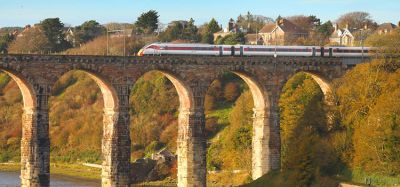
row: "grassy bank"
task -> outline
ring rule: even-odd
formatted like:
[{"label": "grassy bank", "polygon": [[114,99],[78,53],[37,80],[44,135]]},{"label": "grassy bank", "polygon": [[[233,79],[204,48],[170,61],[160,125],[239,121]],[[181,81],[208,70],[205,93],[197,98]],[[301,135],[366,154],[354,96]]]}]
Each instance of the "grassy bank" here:
[{"label": "grassy bank", "polygon": [[[89,167],[78,164],[55,163],[54,163],[50,165],[51,174],[53,175],[66,177],[70,177],[80,179],[93,181],[100,180],[101,178],[101,169],[97,168]],[[7,172],[19,172],[20,170],[20,164],[18,163],[0,163],[0,171]]]}]

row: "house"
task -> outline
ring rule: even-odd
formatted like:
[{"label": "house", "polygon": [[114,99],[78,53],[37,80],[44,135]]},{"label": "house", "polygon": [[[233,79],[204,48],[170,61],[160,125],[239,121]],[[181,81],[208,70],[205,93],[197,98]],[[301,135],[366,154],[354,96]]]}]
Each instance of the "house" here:
[{"label": "house", "polygon": [[214,43],[218,38],[222,38],[228,35],[236,33],[247,33],[247,30],[240,27],[240,29],[238,26],[232,18],[231,18],[228,24],[228,27],[220,31],[213,34],[214,36]]},{"label": "house", "polygon": [[22,31],[17,34],[17,37],[21,37],[25,35],[25,33],[29,31],[30,29],[35,28],[35,24],[34,26],[28,25],[26,25]]},{"label": "house", "polygon": [[390,34],[392,32],[398,27],[400,27],[400,21],[398,26],[394,25],[396,24],[388,23],[384,23],[379,26],[376,30],[375,32],[380,35]]},{"label": "house", "polygon": [[65,29],[64,27],[65,40],[73,45],[73,47],[76,47],[76,42],[74,29],[71,27],[66,27]]},{"label": "house", "polygon": [[266,24],[260,31],[259,34],[262,37],[264,46],[265,45],[289,45],[295,43],[300,38],[307,38],[308,36],[308,32],[304,30],[295,24],[290,21],[286,19],[279,19],[275,24],[273,23]]},{"label": "house", "polygon": [[263,43],[263,37],[262,39],[261,35],[257,34],[246,34],[245,37],[245,44],[254,45],[262,45]]},{"label": "house", "polygon": [[270,23],[268,24],[267,24],[260,30],[258,34],[260,35],[263,41],[262,42],[263,45],[274,45],[275,42],[272,41],[274,41],[272,37],[273,34],[272,34],[275,29],[276,29],[277,25],[276,23]]},{"label": "house", "polygon": [[330,44],[344,46],[354,46],[354,42],[355,38],[352,32],[353,31],[356,29],[349,30],[348,25],[343,29],[340,29],[338,25],[336,23],[334,26],[334,31],[329,38]]}]

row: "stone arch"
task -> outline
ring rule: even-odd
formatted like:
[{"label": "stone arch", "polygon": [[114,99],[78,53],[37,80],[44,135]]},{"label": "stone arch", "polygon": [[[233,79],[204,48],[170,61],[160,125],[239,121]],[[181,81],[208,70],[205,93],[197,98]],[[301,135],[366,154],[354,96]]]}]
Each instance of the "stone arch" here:
[{"label": "stone arch", "polygon": [[159,72],[169,80],[174,86],[178,94],[179,98],[179,110],[186,110],[190,111],[194,106],[195,101],[194,100],[194,96],[192,90],[189,85],[179,74],[167,69],[155,68],[151,68],[142,72],[141,72],[137,78],[142,77],[146,74],[150,72]]},{"label": "stone arch", "polygon": [[[299,70],[294,73],[295,74],[290,74],[286,79],[280,90],[281,91],[283,90],[283,86],[286,84],[288,80],[296,74],[301,72],[306,74],[307,75],[311,76],[311,77],[319,86],[322,92],[324,97],[323,100],[324,104],[329,108],[334,106],[335,104],[332,87],[331,82],[331,81],[326,78],[321,72],[313,71],[309,71]],[[327,110],[326,116],[327,118],[327,122],[329,126],[333,125],[335,116],[334,115],[331,111],[332,110]]]},{"label": "stone arch", "polygon": [[[98,73],[90,70],[84,69],[70,69],[61,73],[56,77],[55,76],[54,81],[58,80],[64,75],[72,71],[79,71],[83,72],[89,76],[97,85],[99,87],[103,97],[104,105],[104,112],[118,112],[119,105],[119,101],[118,94],[116,90],[109,80],[105,77]],[[53,84],[54,87],[55,82]]]},{"label": "stone arch", "polygon": [[183,79],[176,75],[170,72],[163,70],[154,70],[160,72],[170,80],[174,86],[177,92],[179,97],[180,107],[180,111],[186,110],[190,110],[193,108],[194,104],[194,99],[193,94],[191,90],[188,86],[183,80]]},{"label": "stone arch", "polygon": [[74,69],[63,72],[57,77],[54,79],[56,80],[60,79],[62,76],[72,71],[79,71],[83,72],[89,76],[92,80],[94,80],[100,89],[103,96],[104,102],[104,109],[108,111],[116,111],[119,107],[118,95],[117,92],[109,80],[105,77],[96,72],[84,69]]},{"label": "stone arch", "polygon": [[295,73],[290,75],[285,82],[284,86],[288,80],[296,74],[301,72],[306,74],[307,75],[311,76],[314,81],[318,84],[321,90],[324,95],[324,101],[328,106],[334,105],[333,99],[332,96],[332,86],[330,81],[322,75],[322,73],[314,71],[296,71]]},{"label": "stone arch", "polygon": [[[121,134],[121,130],[119,126],[128,125],[122,122],[121,117],[119,95],[117,91],[114,87],[112,83],[105,77],[96,72],[84,69],[70,69],[70,70],[63,72],[56,77],[55,80],[59,79],[64,75],[72,71],[79,71],[83,72],[89,76],[97,85],[99,87],[103,97],[103,133],[101,149],[102,149],[102,175],[101,173],[102,186],[110,186],[127,184],[129,179],[126,173],[120,173],[120,170],[127,170],[119,167],[129,167],[129,159],[127,163],[123,162],[126,160],[120,160],[120,154],[126,154],[119,149],[124,149],[120,145]],[[128,137],[130,132],[122,132],[124,133],[128,133]],[[53,85],[54,87],[55,81]]]},{"label": "stone arch", "polygon": [[[225,70],[235,74],[241,78],[248,86],[252,95],[254,104],[253,113],[253,125],[252,148],[252,178],[255,180],[267,173],[273,169],[278,169],[279,165],[279,153],[276,145],[280,146],[279,142],[274,142],[273,138],[276,131],[273,129],[274,123],[272,112],[273,114],[272,109],[269,95],[270,95],[255,76],[250,73],[244,71],[230,70]],[[221,77],[223,72],[216,76]]]},{"label": "stone arch", "polygon": [[36,108],[36,105],[35,92],[31,83],[30,83],[24,78],[22,78],[23,76],[14,71],[1,68],[0,71],[2,71],[4,72],[14,80],[17,84],[21,92],[21,94],[23,98],[23,105],[24,111],[28,111],[32,110]]},{"label": "stone arch", "polygon": [[[179,98],[178,132],[177,149],[177,153],[178,157],[177,161],[178,169],[178,186],[205,186],[205,180],[206,179],[202,180],[202,175],[200,170],[206,167],[198,169],[199,168],[193,159],[197,153],[194,153],[194,149],[196,149],[192,143],[195,141],[192,136],[194,132],[193,127],[195,121],[197,122],[194,116],[197,115],[197,111],[194,98],[193,90],[186,81],[177,74],[169,70],[163,69],[159,69],[155,68],[141,73],[141,76],[145,75],[146,73],[154,71],[159,72],[169,80],[174,86]],[[205,176],[205,170],[204,173]]]},{"label": "stone arch", "polygon": [[253,97],[255,110],[263,110],[268,107],[269,107],[269,103],[270,103],[268,98],[264,92],[261,85],[259,83],[255,78],[246,73],[235,71],[232,72],[237,75],[246,82],[247,86],[248,85]]},{"label": "stone arch", "polygon": [[17,84],[20,90],[23,100],[22,126],[21,149],[21,186],[49,186],[49,158],[47,152],[48,144],[46,143],[48,139],[48,131],[46,131],[46,122],[40,121],[43,117],[43,114],[39,112],[40,108],[38,105],[39,101],[32,83],[27,80],[30,80],[15,71],[8,69],[0,68],[0,71],[4,72],[12,78]]}]

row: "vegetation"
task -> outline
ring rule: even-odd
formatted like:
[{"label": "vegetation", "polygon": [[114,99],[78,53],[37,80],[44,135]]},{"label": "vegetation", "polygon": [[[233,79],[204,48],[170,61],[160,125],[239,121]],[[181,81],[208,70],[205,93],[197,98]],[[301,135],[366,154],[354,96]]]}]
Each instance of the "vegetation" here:
[{"label": "vegetation", "polygon": [[146,74],[140,79],[136,83],[132,91],[131,100],[131,135],[133,150],[134,152],[132,156],[135,159],[148,155],[161,148],[167,146],[170,150],[175,151],[176,149],[177,131],[177,123],[178,105],[179,103],[177,94],[174,87],[170,81],[159,72],[151,72]]},{"label": "vegetation", "polygon": [[250,12],[247,12],[246,15],[239,15],[236,22],[238,26],[245,29],[250,33],[255,33],[260,30],[261,30],[263,26],[267,23],[271,23],[274,22],[272,18],[267,17],[259,15],[255,15]]},{"label": "vegetation", "polygon": [[222,37],[217,38],[216,43],[217,44],[235,45],[238,44],[244,44],[245,40],[245,35],[242,33],[233,33],[235,34],[230,34],[226,36],[221,38]]},{"label": "vegetation", "polygon": [[11,42],[14,38],[15,37],[11,34],[7,34],[9,33],[2,35],[0,35],[0,53],[7,53],[8,51],[8,47]]},{"label": "vegetation", "polygon": [[377,24],[373,19],[372,21],[371,15],[367,12],[349,12],[339,17],[337,21],[336,21],[341,28],[345,28],[347,27],[351,29],[352,28],[364,28],[365,24],[366,25],[370,27],[375,27],[378,25]]},{"label": "vegetation", "polygon": [[38,53],[38,54],[50,52],[51,48],[50,47],[50,43],[48,39],[40,28],[39,26],[35,27],[23,32],[21,36],[16,39],[9,45],[8,52],[11,53]]},{"label": "vegetation", "polygon": [[207,23],[204,30],[205,30],[202,36],[201,42],[203,43],[207,43],[212,44],[214,43],[214,36],[213,34],[221,30],[220,26],[219,26],[217,21],[213,18],[212,19],[208,24]]},{"label": "vegetation", "polygon": [[154,10],[150,10],[150,11],[143,13],[138,17],[136,23],[135,21],[135,25],[138,27],[138,31],[141,33],[149,34],[154,32],[158,27],[159,17],[158,12]]},{"label": "vegetation", "polygon": [[98,22],[94,20],[84,22],[82,25],[76,27],[74,31],[75,31],[75,43],[78,44],[83,44],[88,42],[91,41],[97,37],[105,34],[106,32],[106,28],[98,23]]},{"label": "vegetation", "polygon": [[64,30],[64,25],[60,20],[59,18],[48,18],[40,22],[40,30],[43,32],[47,39],[49,43],[48,47],[51,52],[59,52],[71,47],[71,44],[66,41],[65,38]]},{"label": "vegetation", "polygon": [[[101,169],[97,168],[90,167],[77,164],[68,164],[58,163],[54,164],[54,163],[50,165],[51,174],[72,177],[74,178],[88,180],[86,179],[93,180],[98,180],[100,179]],[[21,169],[21,167],[19,163],[0,163],[0,173],[1,171],[12,172],[17,171]]]},{"label": "vegetation", "polygon": [[161,41],[169,42],[179,40],[184,41],[190,43],[195,43],[199,41],[200,41],[200,35],[199,35],[197,26],[195,26],[194,21],[192,18],[188,21],[175,21],[169,24],[169,25],[165,31],[165,32],[161,33],[159,37]]}]

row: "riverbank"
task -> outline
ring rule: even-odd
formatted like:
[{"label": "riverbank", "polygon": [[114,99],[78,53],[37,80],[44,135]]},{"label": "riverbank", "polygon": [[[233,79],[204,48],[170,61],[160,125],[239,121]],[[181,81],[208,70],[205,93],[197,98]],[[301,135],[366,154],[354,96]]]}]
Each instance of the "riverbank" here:
[{"label": "riverbank", "polygon": [[[77,164],[55,163],[50,164],[51,178],[59,179],[60,180],[72,182],[76,182],[82,185],[89,186],[101,186],[101,169]],[[0,163],[0,172],[16,172],[16,173],[20,172],[20,168],[21,168],[19,163]]]}]

